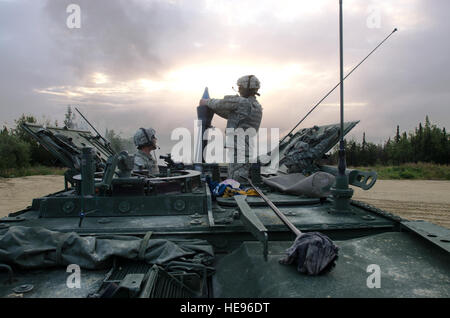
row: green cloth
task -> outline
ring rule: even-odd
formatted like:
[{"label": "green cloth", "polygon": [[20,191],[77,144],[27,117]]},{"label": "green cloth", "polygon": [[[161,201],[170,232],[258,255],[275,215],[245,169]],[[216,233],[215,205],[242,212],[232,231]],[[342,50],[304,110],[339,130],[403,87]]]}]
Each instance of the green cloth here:
[{"label": "green cloth", "polygon": [[120,257],[132,260],[142,260],[148,263],[162,265],[172,261],[181,259],[186,262],[209,264],[214,258],[213,248],[207,241],[198,239],[170,241],[163,239],[145,239],[133,236],[116,235],[102,236],[79,236],[76,232],[65,233],[52,231],[42,227],[34,227],[12,226],[6,232],[0,234],[0,263],[19,266],[26,269],[39,268],[76,264],[85,269],[98,269],[110,266],[114,257]]}]

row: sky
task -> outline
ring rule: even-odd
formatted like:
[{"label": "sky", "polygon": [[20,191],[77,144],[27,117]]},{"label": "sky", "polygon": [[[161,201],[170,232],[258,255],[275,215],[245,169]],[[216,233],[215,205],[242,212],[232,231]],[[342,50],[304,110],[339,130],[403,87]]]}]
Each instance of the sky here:
[{"label": "sky", "polygon": [[[263,107],[262,128],[280,128],[280,136],[291,129],[339,80],[339,65],[338,0],[189,0],[155,1],[133,0],[0,0],[0,125],[11,127],[21,114],[31,114],[39,119],[62,123],[68,105],[76,106],[102,133],[107,127],[128,138],[140,127],[153,127],[157,132],[162,152],[168,152],[171,146],[170,135],[174,128],[185,127],[193,131],[197,105],[206,85],[213,99],[235,94],[236,80],[243,75],[254,74],[261,82],[259,101]],[[380,143],[395,135],[397,124],[401,131],[412,131],[428,115],[432,123],[448,129],[450,122],[450,43],[447,38],[450,33],[450,0],[344,0],[344,68],[347,73],[395,28],[399,30],[344,82],[345,121],[361,120],[348,137],[360,140],[364,131],[369,142]],[[339,122],[339,92],[338,88],[301,124],[302,128]],[[80,28],[68,28],[74,12],[66,8],[75,3],[80,9]],[[215,116],[213,126],[224,128],[226,121]]]}]

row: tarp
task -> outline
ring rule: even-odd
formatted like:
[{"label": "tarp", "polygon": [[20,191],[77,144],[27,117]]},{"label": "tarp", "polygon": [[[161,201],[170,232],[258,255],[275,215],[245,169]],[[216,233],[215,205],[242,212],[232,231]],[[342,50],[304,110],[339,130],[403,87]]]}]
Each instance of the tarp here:
[{"label": "tarp", "polygon": [[150,239],[150,232],[143,238],[132,236],[115,235],[107,236],[79,236],[76,232],[65,233],[52,231],[42,227],[34,227],[12,226],[6,232],[0,234],[0,263],[19,266],[26,269],[41,268],[74,264],[86,269],[98,269],[110,266],[114,257],[120,257],[132,260],[141,260],[151,264],[163,265],[168,262],[181,259],[208,265],[214,258],[213,248],[207,241],[198,239],[170,241],[163,239]]},{"label": "tarp", "polygon": [[264,183],[280,191],[291,194],[298,195],[304,195],[308,197],[325,197],[330,195],[330,189],[335,181],[335,177],[329,173],[323,172],[317,172],[307,177],[300,173],[295,173],[284,175],[279,175],[267,178],[263,178]]}]

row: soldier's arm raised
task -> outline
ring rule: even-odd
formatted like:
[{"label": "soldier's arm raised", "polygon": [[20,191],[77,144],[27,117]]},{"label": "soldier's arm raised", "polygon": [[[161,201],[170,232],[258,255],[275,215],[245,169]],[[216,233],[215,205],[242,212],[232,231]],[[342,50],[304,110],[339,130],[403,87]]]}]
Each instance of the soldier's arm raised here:
[{"label": "soldier's arm raised", "polygon": [[218,115],[223,118],[228,119],[230,113],[236,110],[238,106],[238,101],[236,97],[239,97],[237,96],[225,96],[225,98],[223,99],[209,99],[204,102],[204,105],[206,105],[211,109]]}]

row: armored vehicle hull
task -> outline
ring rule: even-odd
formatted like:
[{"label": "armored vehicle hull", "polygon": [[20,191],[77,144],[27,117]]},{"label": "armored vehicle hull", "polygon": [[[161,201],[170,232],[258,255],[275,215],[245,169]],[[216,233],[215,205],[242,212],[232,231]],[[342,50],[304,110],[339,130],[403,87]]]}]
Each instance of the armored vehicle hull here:
[{"label": "armored vehicle hull", "polygon": [[[67,131],[28,125],[27,129],[48,149],[64,159],[68,167],[64,190],[34,200],[29,208],[11,214],[0,221],[0,297],[142,297],[146,298],[207,297],[444,297],[450,297],[450,230],[427,222],[410,221],[362,202],[351,200],[349,209],[344,212],[335,210],[333,196],[311,196],[283,192],[263,182],[265,174],[251,175],[256,184],[294,226],[304,232],[319,232],[328,236],[340,250],[335,266],[322,275],[314,276],[299,272],[297,264],[283,265],[279,263],[294,240],[294,235],[259,196],[240,196],[222,197],[213,195],[208,180],[221,181],[219,165],[201,164],[202,172],[186,165],[183,171],[161,166],[161,176],[148,177],[126,171],[127,153],[115,154],[87,132]],[[337,137],[322,133],[337,124],[300,131],[280,146],[282,169],[287,174],[290,168],[308,174],[304,160],[297,165],[289,156],[289,148],[313,132],[327,143],[314,142],[324,154],[337,142]],[[355,171],[347,171],[351,184],[368,189],[376,182],[376,175]],[[334,168],[316,165],[318,171],[333,173]],[[348,123],[346,133],[357,123]],[[100,149],[95,155],[90,148]]]}]

